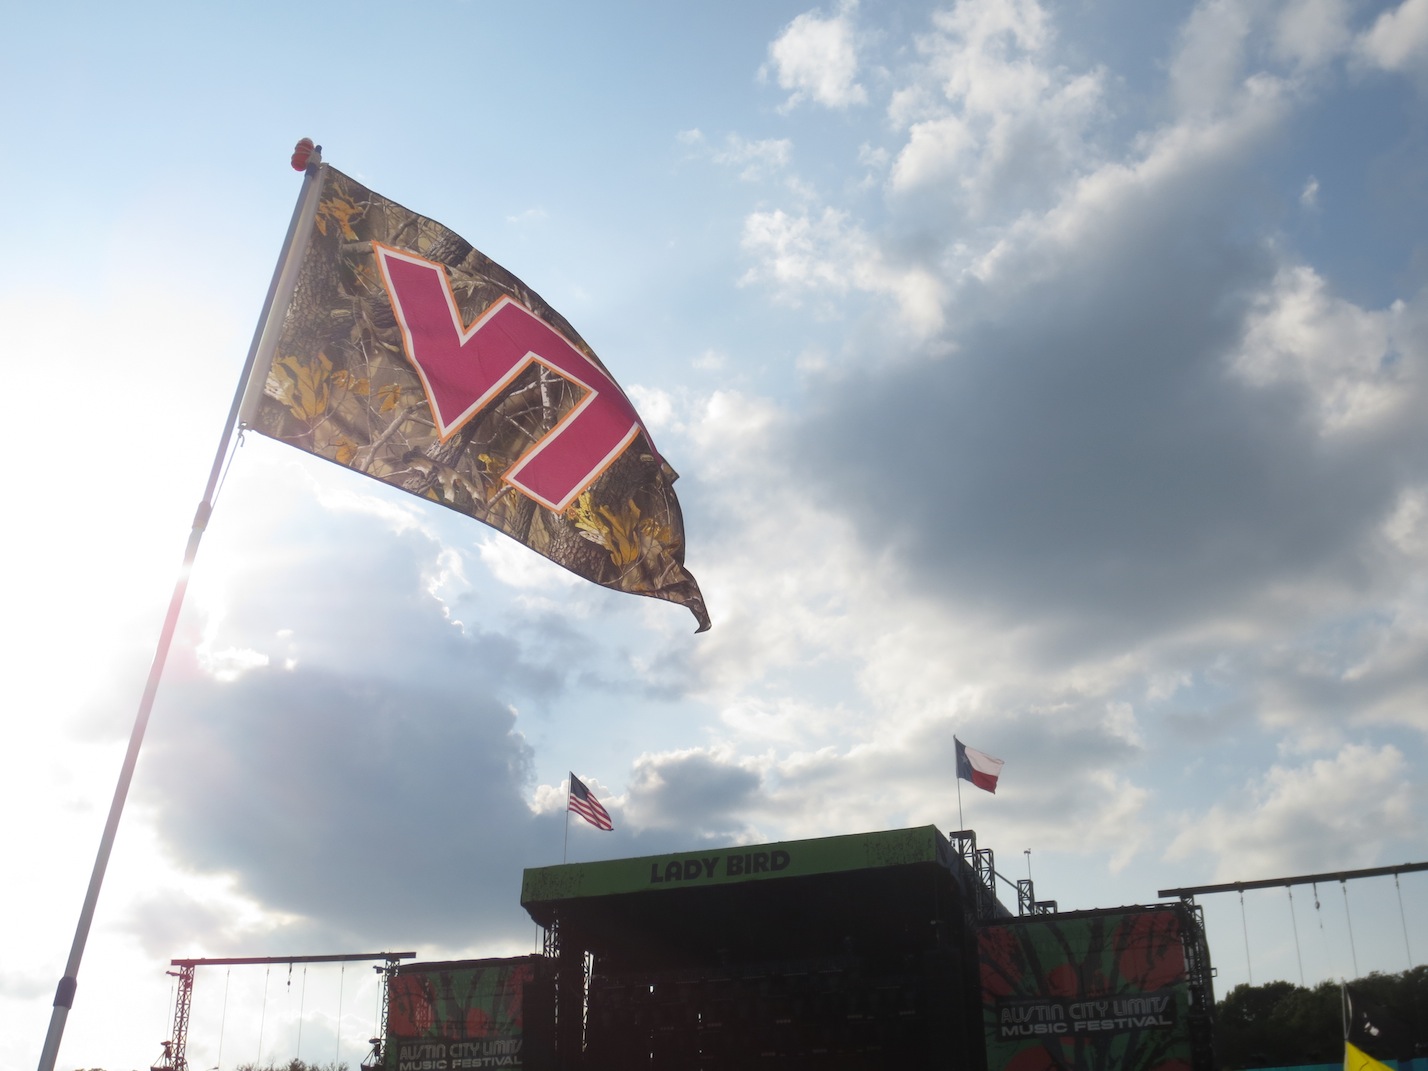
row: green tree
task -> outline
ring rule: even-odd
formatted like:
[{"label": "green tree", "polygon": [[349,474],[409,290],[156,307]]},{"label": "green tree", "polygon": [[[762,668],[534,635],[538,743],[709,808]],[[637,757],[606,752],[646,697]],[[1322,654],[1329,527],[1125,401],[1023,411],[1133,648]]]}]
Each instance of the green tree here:
[{"label": "green tree", "polygon": [[[1234,987],[1216,1006],[1216,1044],[1221,1068],[1240,1069],[1337,1062],[1343,1059],[1343,1023],[1342,990],[1338,982],[1326,981],[1308,989],[1280,980],[1259,986],[1241,985]],[[1418,966],[1400,974],[1373,973],[1348,985],[1399,1019],[1419,1042],[1419,1053],[1428,1055],[1428,966]]]},{"label": "green tree", "polygon": [[1278,1062],[1274,1056],[1284,1050],[1286,1041],[1277,1028],[1273,1014],[1281,1002],[1298,988],[1287,981],[1276,981],[1260,986],[1238,985],[1217,1005],[1216,1026],[1217,1044],[1223,1066],[1237,1068],[1273,1066]]}]

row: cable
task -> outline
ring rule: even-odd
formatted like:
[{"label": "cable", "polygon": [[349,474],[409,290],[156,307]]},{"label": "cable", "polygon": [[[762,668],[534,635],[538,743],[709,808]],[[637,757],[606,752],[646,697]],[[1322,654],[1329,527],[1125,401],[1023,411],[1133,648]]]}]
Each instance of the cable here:
[{"label": "cable", "polygon": [[226,482],[227,476],[236,456],[236,451],[244,445],[244,428],[239,427],[234,445],[228,452],[224,461],[210,504],[215,506]]},{"label": "cable", "polygon": [[1300,945],[1291,887],[1286,885],[1291,913],[1291,919],[1296,947],[1296,953],[1301,981],[1302,987],[1305,983]]},{"label": "cable", "polygon": [[256,1064],[261,1065],[262,1059],[262,1048],[265,1025],[266,1007],[271,969],[270,965],[265,970],[265,979],[260,1016],[260,1029],[258,1043],[258,1051]]},{"label": "cable", "polygon": [[342,1010],[344,990],[346,964],[342,963],[339,981],[339,996],[337,1016],[335,1028],[336,1039],[335,1043],[334,1060],[334,1065],[340,1065],[340,1056],[342,1021]]},{"label": "cable", "polygon": [[1321,944],[1324,956],[1329,962],[1333,972],[1342,978],[1343,974],[1336,949],[1331,948],[1324,925],[1321,901],[1317,889],[1317,882],[1313,882],[1312,886],[1314,897],[1314,904],[1321,937]]},{"label": "cable", "polygon": [[1348,931],[1354,968],[1354,975],[1356,979],[1359,977],[1359,970],[1357,962],[1354,938],[1347,894],[1347,885],[1345,880],[1341,878],[1340,883],[1344,901]]},{"label": "cable", "polygon": [[1414,962],[1407,929],[1398,874],[1394,874],[1394,879],[1400,913],[1400,917],[1404,935],[1405,943],[1405,948],[1408,956],[1409,966],[1409,970],[1413,970]]},{"label": "cable", "polygon": [[216,1068],[221,1069],[224,1038],[226,1027],[226,1009],[229,992],[229,984],[231,980],[231,966],[225,973],[225,989],[220,1024],[220,1035],[218,1049],[218,1056]]},{"label": "cable", "polygon": [[1244,937],[1246,955],[1248,984],[1253,987],[1253,981],[1252,966],[1250,960],[1250,949],[1248,941],[1247,928],[1245,913],[1243,892],[1241,889],[1239,896],[1242,918],[1242,930]]},{"label": "cable", "polygon": [[305,1007],[305,990],[307,978],[307,967],[305,964],[300,991],[300,1003],[298,1019],[298,1028],[296,1044],[296,1058],[300,1059],[301,1053],[301,1045],[303,1026],[303,1019]]}]

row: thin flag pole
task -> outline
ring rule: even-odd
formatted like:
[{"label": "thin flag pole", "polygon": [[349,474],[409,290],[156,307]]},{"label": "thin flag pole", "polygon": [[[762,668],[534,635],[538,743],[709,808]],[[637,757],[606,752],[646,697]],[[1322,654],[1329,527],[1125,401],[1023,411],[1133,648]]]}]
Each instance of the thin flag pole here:
[{"label": "thin flag pole", "polygon": [[567,860],[568,854],[568,839],[571,785],[569,781],[567,784],[567,806],[565,810],[564,837],[562,860],[563,865]]},{"label": "thin flag pole", "polygon": [[77,984],[77,976],[122,813],[157,690],[177,626],[191,569],[213,508],[214,499],[239,421],[240,411],[259,358],[277,328],[272,325],[275,309],[286,309],[296,285],[299,268],[320,193],[320,147],[309,158],[302,187],[254,335],[201,502],[196,511],[183,560],[164,621],[111,804],[64,973],[57,987],[50,1020],[37,1071],[53,1071]]},{"label": "thin flag pole", "polygon": [[959,775],[955,779],[957,788],[957,792],[959,813],[959,829],[966,830],[966,825],[963,817],[962,802],[962,796],[960,786],[961,779]]}]

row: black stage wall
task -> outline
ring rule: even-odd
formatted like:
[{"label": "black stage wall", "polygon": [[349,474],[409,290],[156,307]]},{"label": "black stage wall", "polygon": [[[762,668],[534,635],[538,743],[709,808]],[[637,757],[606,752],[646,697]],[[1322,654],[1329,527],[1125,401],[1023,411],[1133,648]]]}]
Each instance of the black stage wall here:
[{"label": "black stage wall", "polygon": [[527,870],[521,903],[546,930],[557,968],[556,1062],[561,1071],[808,1069],[982,1069],[985,1065],[977,952],[976,873],[936,829],[932,827]]}]

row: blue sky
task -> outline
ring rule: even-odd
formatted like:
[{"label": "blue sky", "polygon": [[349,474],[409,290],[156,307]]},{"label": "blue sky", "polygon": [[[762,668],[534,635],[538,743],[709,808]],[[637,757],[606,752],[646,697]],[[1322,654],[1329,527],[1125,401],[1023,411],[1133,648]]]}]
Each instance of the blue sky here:
[{"label": "blue sky", "polygon": [[[964,818],[1013,880],[1032,868],[1039,896],[1075,908],[1149,902],[1161,888],[1423,860],[1428,679],[1428,232],[1428,0],[1217,0],[1149,5],[1129,0],[523,5],[414,1],[398,5],[32,5],[0,43],[0,187],[9,210],[0,281],[10,399],[1,432],[12,460],[3,667],[11,692],[0,851],[26,866],[0,920],[0,1064],[35,1062],[164,606],[298,186],[286,156],[304,134],[359,182],[458,231],[562,311],[623,383],[680,478],[689,554],[715,623],[700,637],[680,608],[592,588],[484,528],[252,435],[236,453],[203,548],[87,950],[60,1066],[147,1067],[169,1029],[169,958],[412,949],[436,958],[530,952],[538,936],[517,905],[520,869],[561,859],[565,773],[573,767],[614,814],[615,833],[570,827],[571,860],[958,821],[952,735],[1007,761],[996,797],[964,786]],[[1402,970],[1428,952],[1428,897],[1417,875],[1317,890],[1205,899],[1219,994],[1238,983]],[[194,1067],[286,1058],[361,1060],[376,992],[355,971],[200,979],[189,1051]]]}]

